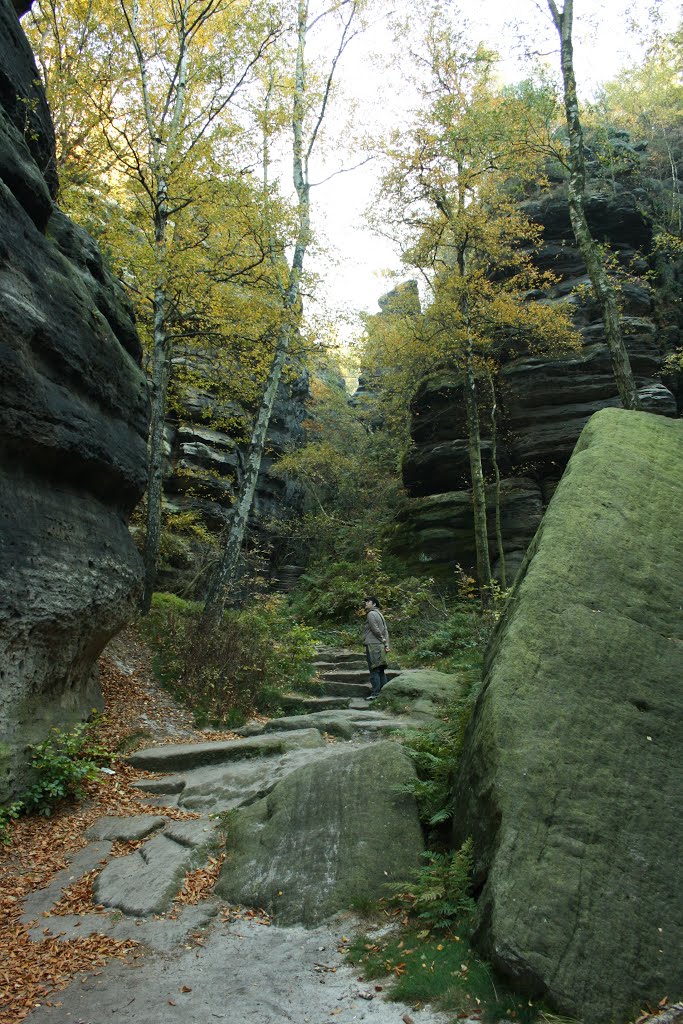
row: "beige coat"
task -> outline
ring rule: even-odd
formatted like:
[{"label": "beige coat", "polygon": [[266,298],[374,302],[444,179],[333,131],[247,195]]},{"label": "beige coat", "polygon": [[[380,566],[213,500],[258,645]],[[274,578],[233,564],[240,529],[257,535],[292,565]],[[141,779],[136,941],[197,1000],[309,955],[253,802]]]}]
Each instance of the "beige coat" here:
[{"label": "beige coat", "polygon": [[364,646],[373,645],[386,645],[389,641],[388,629],[383,616],[379,610],[375,609],[371,609],[367,614],[365,624],[363,639]]}]

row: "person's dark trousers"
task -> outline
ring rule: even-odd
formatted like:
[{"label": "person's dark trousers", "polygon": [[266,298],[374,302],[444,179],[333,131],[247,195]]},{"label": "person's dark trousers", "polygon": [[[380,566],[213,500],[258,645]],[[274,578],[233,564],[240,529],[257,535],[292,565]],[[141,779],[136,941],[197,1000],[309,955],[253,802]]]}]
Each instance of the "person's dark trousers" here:
[{"label": "person's dark trousers", "polygon": [[370,678],[372,696],[378,696],[386,682],[385,671],[384,667],[373,668],[371,664],[369,650],[366,645],[366,657]]}]

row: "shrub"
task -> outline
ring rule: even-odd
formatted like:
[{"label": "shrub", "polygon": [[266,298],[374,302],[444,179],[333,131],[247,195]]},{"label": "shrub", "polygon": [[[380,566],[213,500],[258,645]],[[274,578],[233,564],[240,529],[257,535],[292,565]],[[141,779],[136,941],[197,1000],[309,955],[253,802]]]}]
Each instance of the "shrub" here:
[{"label": "shrub", "polygon": [[34,813],[49,816],[55,805],[66,799],[81,799],[85,792],[85,783],[99,777],[101,767],[110,763],[112,755],[93,740],[93,731],[98,723],[93,719],[90,723],[83,723],[68,731],[53,728],[44,741],[32,747],[31,768],[35,775],[35,782],[21,798],[0,810],[0,841],[7,841],[7,824],[23,814]]},{"label": "shrub", "polygon": [[391,618],[392,633],[398,635],[407,634],[416,621],[440,619],[446,614],[447,605],[437,592],[433,579],[393,574],[385,565],[379,552],[374,549],[367,549],[358,561],[339,560],[335,561],[326,560],[312,565],[300,579],[299,584],[291,599],[292,609],[305,620],[328,625],[352,622],[360,617],[363,599],[368,593],[377,596]]},{"label": "shrub", "polygon": [[429,842],[441,843],[444,825],[449,821],[452,815],[455,780],[467,726],[471,717],[482,684],[478,679],[473,681],[465,693],[446,705],[444,719],[428,729],[408,731],[402,735],[401,741],[414,764],[416,772],[415,780],[403,788],[415,796],[421,821],[425,829]]},{"label": "shrub", "polygon": [[278,711],[283,693],[308,681],[313,673],[312,663],[315,650],[312,631],[299,623],[287,611],[284,599],[278,596],[258,597],[246,610],[226,612],[218,626],[208,631],[200,629],[201,605],[167,594],[155,594],[150,615],[141,621],[141,628],[155,650],[154,669],[161,683],[179,700],[193,710],[198,723],[238,725],[251,713],[258,711]]},{"label": "shrub", "polygon": [[312,566],[300,579],[298,588],[292,598],[292,609],[307,621],[320,622],[347,622],[357,618],[365,595],[371,593],[381,595],[386,603],[389,586],[389,578],[382,568],[377,552],[369,551],[364,559],[357,562],[327,560]]},{"label": "shrub", "polygon": [[102,747],[94,743],[92,733],[95,721],[78,725],[70,731],[64,731],[54,728],[43,742],[34,746],[31,765],[38,778],[24,799],[28,810],[49,815],[54,804],[66,798],[83,798],[85,781],[97,778],[101,767],[110,763],[111,755]]}]

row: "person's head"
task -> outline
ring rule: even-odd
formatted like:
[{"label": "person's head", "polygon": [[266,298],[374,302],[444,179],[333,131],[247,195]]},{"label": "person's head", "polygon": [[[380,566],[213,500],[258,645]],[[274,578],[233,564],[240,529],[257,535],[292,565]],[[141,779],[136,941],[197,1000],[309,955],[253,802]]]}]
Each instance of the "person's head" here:
[{"label": "person's head", "polygon": [[366,610],[379,609],[380,605],[376,597],[372,596],[366,596],[364,599],[364,603]]}]

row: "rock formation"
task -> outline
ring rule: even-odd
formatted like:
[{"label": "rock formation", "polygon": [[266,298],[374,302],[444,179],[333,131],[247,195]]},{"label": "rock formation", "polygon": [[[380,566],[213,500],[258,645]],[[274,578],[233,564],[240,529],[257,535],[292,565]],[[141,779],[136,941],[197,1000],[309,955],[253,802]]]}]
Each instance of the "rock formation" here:
[{"label": "rock formation", "polygon": [[[581,431],[592,414],[605,407],[620,406],[597,306],[587,292],[588,278],[572,234],[564,187],[558,183],[524,204],[526,215],[543,226],[543,242],[533,257],[538,266],[557,275],[558,281],[545,292],[529,294],[529,301],[571,302],[574,321],[581,335],[582,350],[555,357],[531,355],[503,342],[498,346],[500,368],[496,383],[499,411],[497,419],[497,459],[502,478],[501,517],[508,583],[515,575]],[[474,542],[470,506],[467,434],[461,381],[456,373],[442,372],[421,383],[412,403],[412,445],[403,463],[403,476],[408,496],[393,543],[395,551],[429,572],[451,572],[456,561],[469,569],[474,563]],[[652,293],[637,280],[648,268],[647,257],[652,245],[652,225],[643,210],[643,197],[628,180],[596,185],[586,208],[594,235],[609,244],[621,268],[633,276],[622,284],[622,326],[644,410],[671,417],[678,416],[676,398],[661,381],[665,332],[657,321]],[[484,471],[492,479],[491,426],[485,413],[481,424]],[[492,490],[490,499],[492,563],[499,570],[494,528],[495,500]],[[490,398],[483,392],[482,408],[490,408]]]},{"label": "rock formation", "polygon": [[[180,399],[180,410],[169,417],[166,430],[167,460],[164,488],[164,504],[167,514],[174,517],[188,513],[212,534],[218,534],[227,523],[232,502],[240,483],[246,443],[236,440],[236,436],[248,435],[252,416],[239,405],[222,401],[212,386],[209,366],[202,372],[201,356],[191,356],[196,383],[183,389]],[[286,449],[303,439],[306,402],[309,397],[308,376],[303,371],[280,384],[273,411],[250,519],[251,541],[271,553],[276,540],[271,523],[300,506],[300,494],[297,486],[272,472],[273,466]],[[182,591],[185,596],[202,596],[202,574],[198,571],[208,546],[190,535],[175,534],[172,553],[167,554],[159,574],[159,588]],[[230,430],[212,426],[217,421],[231,420],[238,426]]]},{"label": "rock formation", "polygon": [[145,488],[147,391],[139,365],[141,352],[130,310],[121,288],[105,268],[95,243],[52,206],[57,187],[53,130],[32,55],[10,0],[0,0],[0,376],[2,395],[0,406],[0,571],[3,581],[0,597],[0,802],[26,785],[26,746],[43,739],[51,725],[65,726],[88,715],[101,698],[92,667],[102,647],[129,616],[140,573],[139,559],[129,535],[125,519]]},{"label": "rock formation", "polygon": [[478,901],[476,939],[485,956],[517,986],[549,1000],[560,1011],[589,1024],[633,1020],[642,1006],[683,992],[683,882],[680,795],[683,790],[683,616],[683,422],[610,408],[597,413],[586,426],[532,545],[486,657],[484,686],[466,735],[455,800],[456,844],[471,834],[475,840]]},{"label": "rock formation", "polygon": [[414,873],[424,846],[414,796],[398,792],[415,778],[414,767],[399,745],[387,740],[356,749],[333,749],[327,756],[288,775],[267,796],[236,812],[232,824],[232,844],[217,887],[218,894],[232,903],[264,907],[283,925],[300,922],[311,926],[352,905],[355,900],[380,898],[385,892],[386,882],[400,882]]}]

